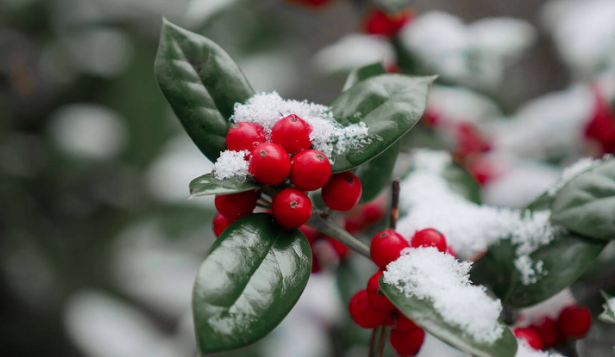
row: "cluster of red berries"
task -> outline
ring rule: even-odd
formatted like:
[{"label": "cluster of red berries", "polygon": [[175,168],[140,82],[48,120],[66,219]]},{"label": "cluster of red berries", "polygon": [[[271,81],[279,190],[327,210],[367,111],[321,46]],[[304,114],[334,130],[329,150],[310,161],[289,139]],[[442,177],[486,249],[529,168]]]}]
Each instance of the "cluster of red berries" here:
[{"label": "cluster of red berries", "polygon": [[395,14],[390,14],[379,9],[375,8],[368,13],[364,21],[365,32],[369,34],[386,36],[391,38],[397,35],[399,31],[407,22],[412,20],[415,16],[414,12],[410,11],[405,11]]},{"label": "cluster of red berries", "polygon": [[601,152],[597,153],[601,156],[606,153],[615,153],[615,115],[613,110],[598,89],[595,89],[595,102],[592,116],[587,124],[585,128],[585,137],[595,140],[598,144]]},{"label": "cluster of red berries", "polygon": [[375,235],[372,240],[370,250],[371,258],[380,269],[368,281],[367,288],[356,293],[351,300],[349,306],[349,313],[357,325],[364,328],[374,328],[384,325],[392,328],[390,339],[391,345],[401,357],[413,356],[417,354],[421,347],[424,339],[424,331],[412,321],[399,312],[384,294],[380,288],[379,281],[388,264],[400,257],[402,250],[411,247],[415,248],[434,247],[441,252],[447,252],[454,256],[454,251],[448,247],[444,235],[434,229],[426,229],[416,232],[410,243],[394,230],[388,229]]},{"label": "cluster of red berries", "polygon": [[547,349],[564,343],[569,339],[582,339],[588,332],[591,326],[592,319],[591,314],[586,306],[580,304],[577,304],[566,307],[561,311],[557,320],[555,320],[549,317],[545,317],[528,327],[514,329],[514,333],[517,338],[525,339],[528,344],[533,348],[537,350]]},{"label": "cluster of red berries", "polygon": [[[311,149],[312,143],[310,136],[312,129],[309,124],[296,115],[289,115],[276,122],[271,131],[271,135],[267,135],[259,124],[250,122],[242,122],[234,124],[227,133],[226,141],[228,149],[232,151],[248,151],[248,170],[255,180],[264,185],[278,186],[288,182],[272,197],[271,208],[272,214],[280,225],[288,229],[300,227],[310,219],[312,212],[312,203],[306,192],[322,189],[322,198],[326,205],[334,211],[348,211],[355,207],[361,197],[362,189],[360,180],[349,171],[331,175],[331,164],[324,153]],[[253,190],[234,194],[216,196],[215,203],[219,214],[214,220],[214,231],[221,232],[234,221],[253,212],[260,194],[257,190]]]}]

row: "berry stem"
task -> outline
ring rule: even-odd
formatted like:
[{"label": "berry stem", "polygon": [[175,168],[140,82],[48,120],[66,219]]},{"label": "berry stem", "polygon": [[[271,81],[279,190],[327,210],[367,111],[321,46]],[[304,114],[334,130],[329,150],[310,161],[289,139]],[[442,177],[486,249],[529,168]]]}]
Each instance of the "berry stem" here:
[{"label": "berry stem", "polygon": [[382,325],[381,328],[379,340],[379,344],[378,348],[377,357],[382,357],[386,338],[387,331],[386,330],[386,326]]},{"label": "berry stem", "polygon": [[368,357],[372,357],[374,352],[374,348],[377,332],[379,327],[377,327],[372,330],[372,331],[370,339],[370,344]]},{"label": "berry stem", "polygon": [[353,250],[369,259],[370,259],[370,251],[368,246],[341,227],[333,220],[326,216],[324,217],[320,215],[320,212],[314,212],[307,224],[309,226],[319,231],[324,234],[333,238],[346,245]]},{"label": "berry stem", "polygon": [[566,356],[571,357],[579,357],[579,354],[577,350],[577,340],[573,338],[570,338],[561,349],[560,352]]},{"label": "berry stem", "polygon": [[397,177],[392,183],[392,191],[391,210],[390,225],[390,229],[395,230],[396,226],[399,216],[399,203],[400,187],[401,179]]}]

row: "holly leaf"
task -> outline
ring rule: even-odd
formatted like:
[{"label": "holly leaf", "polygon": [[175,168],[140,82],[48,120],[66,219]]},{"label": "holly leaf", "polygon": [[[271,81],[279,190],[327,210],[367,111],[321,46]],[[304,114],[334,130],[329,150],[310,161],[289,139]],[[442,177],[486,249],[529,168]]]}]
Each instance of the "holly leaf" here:
[{"label": "holly leaf", "polygon": [[333,173],[350,170],[375,158],[388,149],[410,130],[421,118],[426,108],[428,94],[431,84],[436,77],[413,77],[396,74],[382,74],[357,83],[343,92],[331,104],[332,111],[336,120],[345,126],[362,122],[367,124],[370,143],[359,148],[351,149],[334,157]]},{"label": "holly leaf", "polygon": [[480,191],[480,187],[468,171],[464,169],[461,165],[455,163],[447,165],[444,170],[442,175],[452,190],[463,197],[475,203],[480,204],[481,202]]},{"label": "holly leaf", "polygon": [[615,238],[615,159],[608,159],[602,163],[584,172],[568,182],[564,186],[557,194],[552,204],[551,221],[580,234],[595,238],[611,240]]},{"label": "holly leaf", "polygon": [[603,305],[604,311],[600,314],[598,318],[602,321],[609,323],[615,324],[615,297],[610,297],[603,291],[601,291],[601,293],[604,298],[606,302]]},{"label": "holly leaf", "polygon": [[220,152],[226,150],[226,137],[230,124],[228,119],[233,113],[235,103],[243,103],[255,93],[241,71],[226,52],[211,40],[176,26],[165,19],[163,23],[160,44],[155,62],[155,75],[161,90],[186,131],[198,148],[214,163],[219,156]]},{"label": "holly leaf", "polygon": [[213,173],[208,173],[192,180],[189,185],[190,191],[189,199],[195,197],[211,195],[228,194],[237,193],[256,189],[260,187],[257,183],[251,180],[234,177],[221,180],[217,179]]},{"label": "holly leaf", "polygon": [[563,232],[559,231],[551,242],[539,248],[529,255],[535,269],[535,263],[542,262],[542,272],[535,283],[523,284],[521,272],[515,268],[516,248],[509,238],[501,240],[490,247],[486,255],[477,261],[472,267],[471,276],[473,282],[490,287],[496,296],[501,299],[503,303],[516,308],[531,306],[546,300],[576,281],[579,277],[601,252],[608,242],[579,236],[571,232]]},{"label": "holly leaf", "polygon": [[480,357],[514,357],[517,349],[517,343],[515,337],[505,324],[501,321],[497,321],[504,329],[502,336],[492,344],[477,341],[474,337],[464,332],[461,328],[452,325],[445,321],[435,308],[430,300],[422,300],[415,297],[408,297],[405,293],[395,286],[384,282],[383,277],[381,277],[379,282],[381,289],[398,310],[428,332],[449,345],[470,355]]},{"label": "holly leaf", "polygon": [[383,153],[377,157],[377,159],[372,160],[365,164],[358,167],[355,173],[360,180],[362,185],[362,194],[359,203],[362,204],[368,203],[377,198],[384,188],[390,184],[393,172],[399,151],[399,142],[397,142]]},{"label": "holly leaf", "polygon": [[311,249],[306,238],[298,229],[286,230],[279,226],[270,214],[261,213],[245,217],[231,224],[211,247],[198,271],[194,287],[192,304],[197,344],[201,355],[242,347],[253,343],[265,336],[279,324],[297,302],[307,283],[311,269]]},{"label": "holly leaf", "polygon": [[352,70],[347,79],[344,85],[343,90],[344,91],[350,88],[359,82],[375,76],[387,73],[387,72],[382,62],[378,62],[373,64],[372,64],[361,67],[356,68]]}]

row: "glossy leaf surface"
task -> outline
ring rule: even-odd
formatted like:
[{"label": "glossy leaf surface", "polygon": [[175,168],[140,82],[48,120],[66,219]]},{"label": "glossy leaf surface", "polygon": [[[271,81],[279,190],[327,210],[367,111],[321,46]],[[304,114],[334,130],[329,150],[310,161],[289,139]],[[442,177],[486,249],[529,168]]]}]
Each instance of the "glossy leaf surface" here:
[{"label": "glossy leaf surface", "polygon": [[247,180],[236,178],[236,177],[228,179],[220,180],[215,177],[213,173],[208,173],[192,180],[189,185],[190,191],[190,198],[201,196],[212,195],[237,193],[259,188],[259,185],[255,182],[251,180]]},{"label": "glossy leaf surface", "polygon": [[343,91],[350,88],[359,82],[375,76],[387,73],[383,63],[380,62],[356,68],[350,73],[343,87]]}]

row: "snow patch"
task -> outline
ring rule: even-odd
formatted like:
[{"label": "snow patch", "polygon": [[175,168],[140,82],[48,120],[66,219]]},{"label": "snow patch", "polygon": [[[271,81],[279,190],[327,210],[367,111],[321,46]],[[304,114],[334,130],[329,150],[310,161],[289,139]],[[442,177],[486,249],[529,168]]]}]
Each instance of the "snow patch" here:
[{"label": "snow patch", "polygon": [[214,175],[217,179],[222,180],[234,177],[241,177],[245,178],[249,175],[248,168],[248,162],[246,158],[249,153],[247,150],[241,151],[233,151],[227,150],[222,152],[214,165],[213,171]]},{"label": "snow patch", "polygon": [[515,357],[566,357],[556,352],[552,352],[539,350],[536,350],[529,346],[525,339],[518,339],[518,348]]}]

